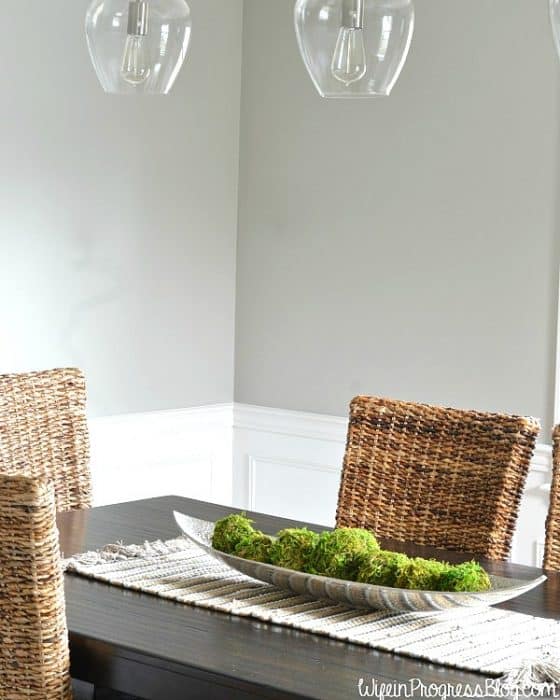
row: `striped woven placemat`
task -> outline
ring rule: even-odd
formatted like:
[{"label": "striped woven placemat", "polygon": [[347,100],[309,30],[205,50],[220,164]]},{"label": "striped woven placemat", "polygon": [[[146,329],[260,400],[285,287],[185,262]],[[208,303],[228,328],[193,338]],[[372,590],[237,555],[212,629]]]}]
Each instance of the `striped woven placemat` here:
[{"label": "striped woven placemat", "polygon": [[560,686],[560,622],[525,615],[495,608],[463,609],[441,613],[398,613],[364,610],[294,594],[244,576],[209,556],[188,540],[180,538],[163,542],[159,541],[137,546],[109,545],[102,550],[79,555],[64,562],[66,571],[129,589],[192,605],[280,625],[460,669],[479,672],[487,675],[517,678],[524,684],[552,681]]}]

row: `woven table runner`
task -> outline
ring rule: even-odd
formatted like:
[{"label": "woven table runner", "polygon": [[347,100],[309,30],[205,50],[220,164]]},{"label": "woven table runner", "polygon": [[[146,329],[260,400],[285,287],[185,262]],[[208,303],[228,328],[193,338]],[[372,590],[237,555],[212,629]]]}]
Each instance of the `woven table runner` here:
[{"label": "woven table runner", "polygon": [[552,681],[560,686],[560,623],[491,607],[438,613],[394,613],[359,609],[295,594],[255,580],[237,572],[209,556],[188,540],[180,538],[164,542],[159,541],[137,546],[110,545],[99,551],[79,555],[64,562],[66,571],[118,586],[225,613],[259,620],[460,669],[496,676],[519,678],[522,684]]}]

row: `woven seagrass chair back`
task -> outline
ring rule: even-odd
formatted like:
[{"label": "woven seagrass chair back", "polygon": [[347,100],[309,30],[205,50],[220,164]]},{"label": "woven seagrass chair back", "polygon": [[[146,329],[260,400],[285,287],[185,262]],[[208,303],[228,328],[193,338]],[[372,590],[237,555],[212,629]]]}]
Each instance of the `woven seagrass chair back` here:
[{"label": "woven seagrass chair back", "polygon": [[57,510],[65,511],[91,506],[91,478],[89,468],[89,441],[85,410],[86,397],[84,376],[79,369],[56,369],[46,371],[17,374],[0,375],[0,474],[6,474],[45,477],[54,483]]},{"label": "woven seagrass chair back", "polygon": [[68,638],[65,613],[63,578],[55,516],[55,502],[53,484],[32,477],[0,475],[0,699],[5,700],[70,700],[72,696],[70,679]]},{"label": "woven seagrass chair back", "polygon": [[552,435],[553,440],[552,463],[553,469],[549,509],[546,524],[546,535],[543,568],[552,571],[560,571],[560,425],[556,425]]},{"label": "woven seagrass chair back", "polygon": [[471,552],[487,558],[503,560],[508,556],[515,527],[519,505],[539,429],[537,419],[444,408],[360,395],[351,402],[347,443],[337,509],[337,526],[366,527],[379,536],[452,550]]}]

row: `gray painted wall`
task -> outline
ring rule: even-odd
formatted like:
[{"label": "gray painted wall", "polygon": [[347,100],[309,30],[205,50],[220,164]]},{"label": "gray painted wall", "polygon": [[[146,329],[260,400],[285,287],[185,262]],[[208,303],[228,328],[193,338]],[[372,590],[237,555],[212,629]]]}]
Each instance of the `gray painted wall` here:
[{"label": "gray painted wall", "polygon": [[0,75],[1,115],[0,208],[0,372],[72,364],[85,368],[89,382],[90,409],[93,414],[112,414],[231,401],[233,393],[234,304],[242,2],[190,0],[195,29],[190,54],[169,97],[138,99],[104,95],[89,62],[83,31],[86,2],[24,0],[5,6],[0,31],[3,69]]},{"label": "gray painted wall", "polygon": [[534,414],[551,423],[558,250],[558,65],[551,40],[546,3],[532,0],[418,0],[415,36],[407,64],[391,98],[378,101],[322,101],[315,92],[298,55],[292,27],[292,1],[245,0],[236,337],[236,401],[344,415],[350,397],[361,392],[474,408]]},{"label": "gray painted wall", "polygon": [[41,4],[26,0],[10,6],[0,28],[5,68],[0,77],[2,116],[0,186],[0,372],[77,363],[87,371],[92,414],[102,415],[230,401],[233,396],[233,351],[238,178],[240,173],[235,397],[238,401],[344,415],[349,398],[359,392],[539,415],[551,421],[557,266],[558,67],[549,32],[546,3],[529,0],[418,0],[416,33],[406,68],[390,99],[370,102],[323,101],[316,95],[298,55],[292,27],[292,0],[245,0],[241,162],[238,170],[242,29],[242,0],[190,0],[195,26],[190,54],[170,97],[140,100],[109,97],[102,93],[89,62],[82,29],[86,2]]}]

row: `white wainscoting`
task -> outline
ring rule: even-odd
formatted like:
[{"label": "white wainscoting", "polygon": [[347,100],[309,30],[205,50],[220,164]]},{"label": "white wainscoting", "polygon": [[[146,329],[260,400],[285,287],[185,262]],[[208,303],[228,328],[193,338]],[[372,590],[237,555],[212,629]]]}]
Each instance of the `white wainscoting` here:
[{"label": "white wainscoting", "polygon": [[[234,404],[233,500],[236,506],[332,526],[334,522],[339,480],[345,445],[347,422],[345,418],[245,405]],[[550,476],[551,448],[547,445],[539,445],[534,456],[521,509],[519,522],[512,550],[512,560],[531,565],[540,564],[544,539],[544,524],[548,507]]]},{"label": "white wainscoting", "polygon": [[253,510],[271,513],[331,526],[334,522],[340,472],[344,451],[347,423],[346,419],[322,415],[235,404],[234,411],[233,497],[235,505]]},{"label": "white wainscoting", "polygon": [[232,422],[233,408],[230,404],[90,419],[89,423],[91,442],[91,464],[95,506],[156,496],[175,494],[219,503],[232,504]]}]

